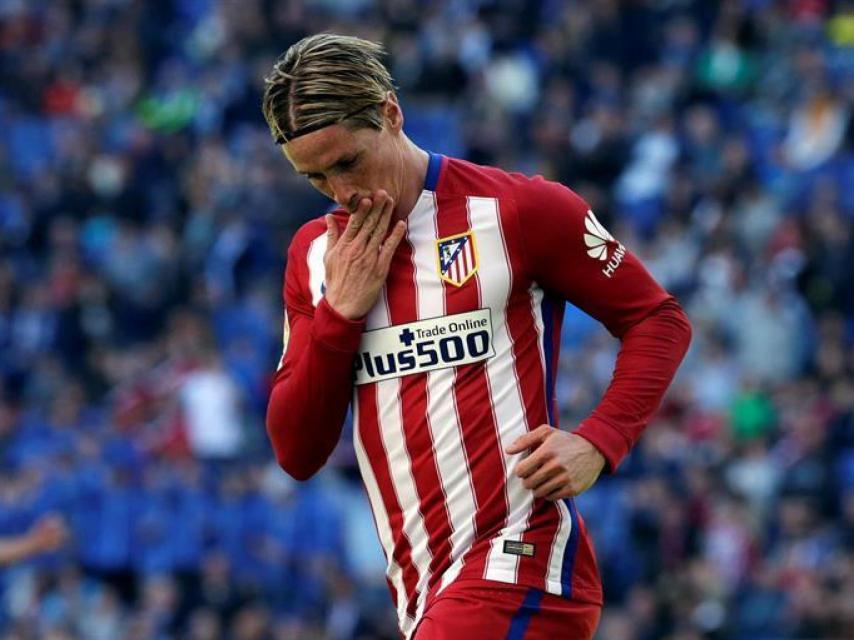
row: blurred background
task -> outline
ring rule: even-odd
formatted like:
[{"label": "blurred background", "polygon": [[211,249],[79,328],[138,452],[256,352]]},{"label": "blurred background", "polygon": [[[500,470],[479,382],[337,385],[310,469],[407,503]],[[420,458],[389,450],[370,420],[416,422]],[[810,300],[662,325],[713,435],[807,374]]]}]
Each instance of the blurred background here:
[{"label": "blurred background", "polygon": [[[0,568],[0,639],[213,640],[396,638],[396,623],[383,575],[384,564],[348,437],[324,471],[305,485],[292,482],[276,466],[262,425],[270,380],[281,353],[283,257],[293,231],[329,205],[291,170],[272,142],[259,110],[262,80],[276,56],[303,35],[330,30],[385,42],[412,139],[430,150],[560,180],[585,196],[601,221],[680,299],[695,324],[693,346],[660,412],[616,477],[604,477],[578,501],[596,545],[607,598],[598,638],[610,640],[678,640],[854,638],[854,162],[851,115],[854,81],[854,2],[822,0],[588,0],[0,0],[0,538],[30,537],[51,513],[67,522],[68,536],[58,550]],[[558,386],[563,426],[570,429],[594,407],[609,379],[618,343],[590,318],[568,308]]]}]

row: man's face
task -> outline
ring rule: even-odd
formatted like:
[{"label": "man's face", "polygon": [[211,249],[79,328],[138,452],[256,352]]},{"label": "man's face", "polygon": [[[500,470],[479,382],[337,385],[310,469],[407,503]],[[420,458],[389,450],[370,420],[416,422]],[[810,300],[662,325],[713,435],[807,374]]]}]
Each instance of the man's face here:
[{"label": "man's face", "polygon": [[385,189],[396,201],[399,195],[395,177],[399,170],[393,132],[387,124],[381,132],[371,128],[350,129],[346,124],[335,124],[297,138],[282,147],[284,154],[298,172],[308,178],[314,187],[352,213],[362,197],[370,197],[379,189]]}]

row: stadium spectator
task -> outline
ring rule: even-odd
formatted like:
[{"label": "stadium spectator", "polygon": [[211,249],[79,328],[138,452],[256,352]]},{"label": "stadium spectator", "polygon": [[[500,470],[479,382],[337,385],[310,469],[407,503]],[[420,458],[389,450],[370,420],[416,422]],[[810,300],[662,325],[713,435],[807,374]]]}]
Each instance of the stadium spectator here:
[{"label": "stadium spectator", "polygon": [[19,536],[0,538],[0,566],[10,565],[30,558],[36,555],[57,549],[67,538],[67,529],[63,520],[56,516],[45,516],[35,523],[26,533]]}]

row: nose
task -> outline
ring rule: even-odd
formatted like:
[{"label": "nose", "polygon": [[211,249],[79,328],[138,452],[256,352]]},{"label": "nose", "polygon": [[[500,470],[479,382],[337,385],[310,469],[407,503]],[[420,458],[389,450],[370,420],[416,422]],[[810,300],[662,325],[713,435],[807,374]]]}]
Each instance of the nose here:
[{"label": "nose", "polygon": [[341,178],[337,176],[327,178],[327,183],[332,193],[334,200],[341,206],[350,209],[357,195],[358,191],[354,186]]}]

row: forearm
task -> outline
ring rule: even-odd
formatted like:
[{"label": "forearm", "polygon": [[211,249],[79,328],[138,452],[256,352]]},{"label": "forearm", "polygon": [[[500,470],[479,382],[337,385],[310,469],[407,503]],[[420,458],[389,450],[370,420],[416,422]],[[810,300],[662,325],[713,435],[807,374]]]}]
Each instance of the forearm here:
[{"label": "forearm", "polygon": [[636,442],[658,408],[662,398],[686,352],[691,338],[691,326],[683,310],[673,299],[669,299],[656,308],[654,312],[631,328],[623,336],[611,383],[598,406],[574,432],[592,442],[606,458],[608,471],[613,473]]},{"label": "forearm", "polygon": [[39,551],[34,538],[30,535],[25,534],[15,538],[0,539],[0,566],[5,566],[27,558]]},{"label": "forearm", "polygon": [[323,466],[338,442],[352,393],[353,359],[360,340],[362,323],[346,321],[337,314],[322,300],[309,329],[304,334],[292,338],[300,342],[286,358],[282,371],[276,377],[268,405],[266,427],[278,462],[283,469],[299,481],[309,478]]}]

